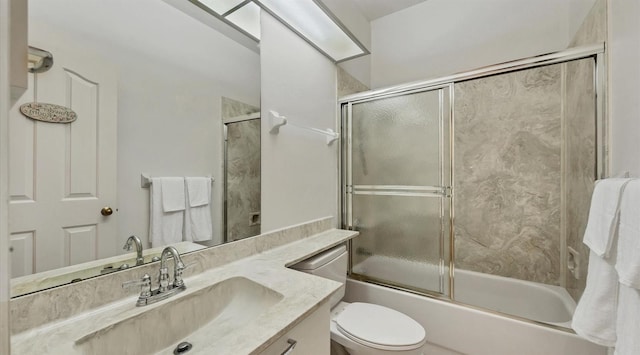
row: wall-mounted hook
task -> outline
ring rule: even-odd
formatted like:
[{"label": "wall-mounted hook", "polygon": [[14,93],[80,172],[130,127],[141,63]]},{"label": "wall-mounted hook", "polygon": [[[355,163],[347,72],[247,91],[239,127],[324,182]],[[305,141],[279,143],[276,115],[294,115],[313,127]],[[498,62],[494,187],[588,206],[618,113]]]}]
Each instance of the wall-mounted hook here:
[{"label": "wall-mounted hook", "polygon": [[333,142],[339,139],[339,134],[331,129],[327,129],[326,131],[327,135],[326,140],[327,145],[331,146]]},{"label": "wall-mounted hook", "polygon": [[280,115],[278,112],[271,110],[269,112],[269,118],[270,130],[269,132],[273,134],[278,134],[279,132],[280,127],[287,124],[287,117]]}]

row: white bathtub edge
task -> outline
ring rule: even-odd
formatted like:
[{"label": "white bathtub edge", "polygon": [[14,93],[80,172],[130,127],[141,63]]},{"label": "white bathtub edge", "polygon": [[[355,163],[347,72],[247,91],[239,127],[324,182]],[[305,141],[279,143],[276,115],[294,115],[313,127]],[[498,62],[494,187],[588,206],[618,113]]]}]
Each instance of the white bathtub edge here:
[{"label": "white bathtub edge", "polygon": [[606,348],[591,343],[571,333],[513,319],[459,305],[359,281],[348,279],[347,286],[346,302],[357,301],[375,303],[392,308],[409,315],[425,327],[428,342],[442,348],[443,352],[436,352],[429,355],[447,355],[452,353],[444,349],[450,349],[463,354],[482,355],[510,355],[514,354],[525,355],[565,355],[569,354],[592,355],[606,355]]}]

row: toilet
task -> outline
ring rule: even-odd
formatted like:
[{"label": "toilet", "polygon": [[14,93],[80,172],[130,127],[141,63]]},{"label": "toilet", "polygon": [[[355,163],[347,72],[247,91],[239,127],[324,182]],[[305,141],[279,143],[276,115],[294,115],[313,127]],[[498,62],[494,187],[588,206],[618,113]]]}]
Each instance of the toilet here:
[{"label": "toilet", "polygon": [[402,313],[389,308],[374,304],[357,302],[349,303],[341,301],[345,294],[345,289],[348,257],[345,245],[340,245],[296,264],[290,268],[334,280],[342,283],[341,289],[330,298],[331,306],[331,340],[343,346],[350,355],[424,355],[424,346],[426,342],[426,334],[424,328],[412,318]]}]

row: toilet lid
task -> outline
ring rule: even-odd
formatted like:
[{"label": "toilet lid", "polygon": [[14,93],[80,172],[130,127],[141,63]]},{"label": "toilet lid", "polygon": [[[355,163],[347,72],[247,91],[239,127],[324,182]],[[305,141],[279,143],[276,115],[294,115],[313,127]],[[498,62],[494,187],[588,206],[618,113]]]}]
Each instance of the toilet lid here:
[{"label": "toilet lid", "polygon": [[336,323],[339,329],[344,335],[357,342],[377,349],[388,350],[408,350],[417,348],[421,346],[425,343],[425,331],[423,327],[409,316],[389,308],[378,305],[365,303],[351,303],[340,313],[336,319]]}]

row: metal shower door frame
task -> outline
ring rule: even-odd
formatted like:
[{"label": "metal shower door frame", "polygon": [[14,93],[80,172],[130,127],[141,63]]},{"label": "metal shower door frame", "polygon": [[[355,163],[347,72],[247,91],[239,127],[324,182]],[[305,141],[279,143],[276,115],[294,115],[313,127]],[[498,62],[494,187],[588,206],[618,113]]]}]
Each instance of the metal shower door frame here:
[{"label": "metal shower door frame", "polygon": [[[352,128],[351,121],[353,104],[437,89],[438,88],[449,87],[450,118],[449,127],[449,152],[450,156],[449,169],[450,184],[447,193],[450,205],[448,218],[449,226],[449,285],[448,294],[431,292],[427,292],[405,285],[400,285],[358,275],[357,279],[376,284],[426,296],[474,309],[479,309],[490,313],[569,332],[573,332],[566,328],[494,311],[455,301],[455,203],[454,168],[455,147],[454,142],[455,102],[454,85],[460,82],[523,70],[586,59],[594,59],[594,71],[596,143],[594,176],[596,180],[611,176],[609,168],[610,154],[608,147],[609,127],[606,113],[605,86],[607,80],[605,43],[584,46],[494,65],[431,80],[410,83],[346,96],[338,100],[341,116],[342,134],[340,160],[340,175],[341,227],[353,230],[352,200],[349,188],[354,183],[351,179],[352,144]],[[349,276],[353,275],[352,271],[353,263],[353,241],[349,241]]]},{"label": "metal shower door frame", "polygon": [[[446,281],[451,279],[450,274],[451,260],[447,260],[446,241],[452,237],[452,212],[453,206],[451,193],[453,180],[452,152],[453,96],[453,83],[446,83],[419,88],[403,92],[351,101],[342,106],[343,117],[341,121],[343,138],[341,147],[342,177],[342,226],[347,229],[355,229],[353,214],[353,195],[399,196],[440,198],[440,217],[441,223],[439,241],[439,290],[419,290],[436,296],[449,295],[452,289],[451,281],[447,286]],[[438,157],[439,178],[440,186],[427,185],[417,186],[393,185],[354,185],[352,168],[353,150],[352,138],[353,128],[353,105],[390,98],[434,91],[438,91],[439,115],[438,121],[440,146]],[[352,273],[353,259],[353,248],[350,248],[349,259],[349,274],[370,281],[382,282],[366,276]],[[446,147],[441,144],[446,142],[450,143]],[[445,235],[446,229],[450,230],[449,235]]]}]

